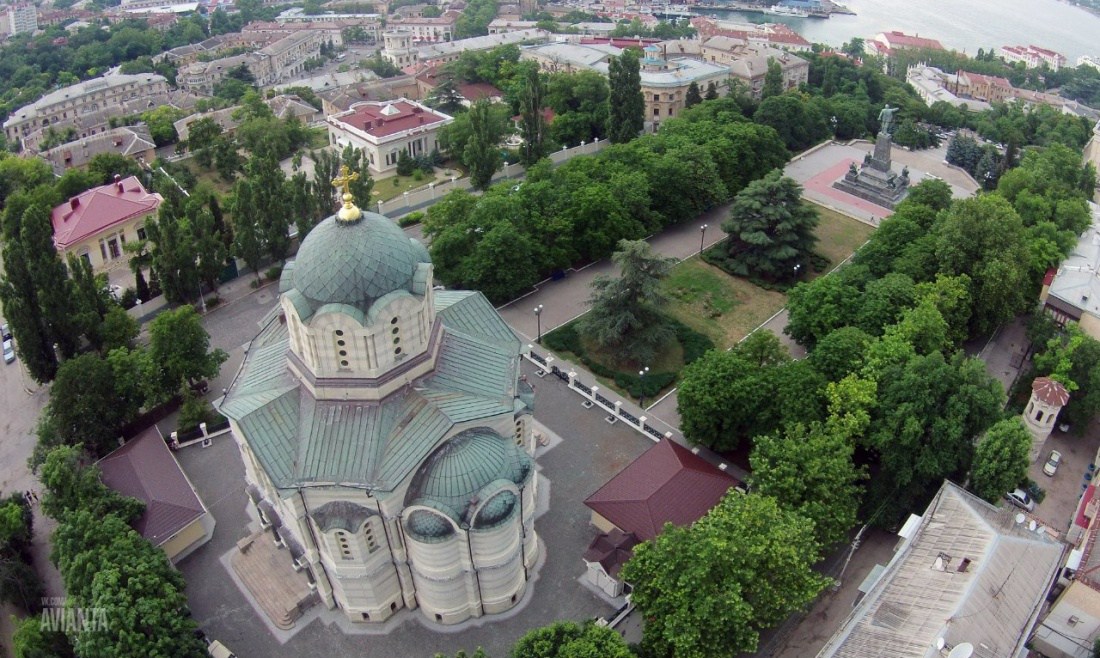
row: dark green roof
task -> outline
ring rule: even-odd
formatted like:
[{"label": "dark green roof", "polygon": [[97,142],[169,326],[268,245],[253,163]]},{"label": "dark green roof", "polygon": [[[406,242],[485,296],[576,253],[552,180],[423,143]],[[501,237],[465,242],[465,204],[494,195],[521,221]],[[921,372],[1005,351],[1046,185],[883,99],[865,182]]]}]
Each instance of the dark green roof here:
[{"label": "dark green roof", "polygon": [[290,373],[285,362],[288,349],[287,326],[277,322],[269,323],[253,342],[238,377],[221,405],[222,412],[239,423],[243,436],[277,488],[288,490],[305,483],[342,483],[388,491],[402,482],[434,451],[456,424],[515,414],[520,343],[486,299],[477,292],[447,293],[448,307],[437,315],[444,328],[435,372],[378,402],[314,400]]},{"label": "dark green roof", "polygon": [[394,222],[379,214],[364,211],[360,220],[353,223],[338,222],[335,217],[329,217],[311,230],[299,249],[291,275],[289,284],[316,305],[340,303],[356,306],[364,310],[374,301],[392,291],[411,288],[418,262],[427,262],[424,247],[415,244]]},{"label": "dark green roof", "polygon": [[[433,502],[436,509],[445,510],[455,521],[469,523],[473,511],[482,500],[478,496],[493,483],[523,485],[531,471],[532,463],[526,453],[512,441],[501,436],[488,427],[477,427],[460,432],[434,451],[417,472],[406,495],[405,506]],[[500,514],[500,510],[491,510],[492,513]]]}]

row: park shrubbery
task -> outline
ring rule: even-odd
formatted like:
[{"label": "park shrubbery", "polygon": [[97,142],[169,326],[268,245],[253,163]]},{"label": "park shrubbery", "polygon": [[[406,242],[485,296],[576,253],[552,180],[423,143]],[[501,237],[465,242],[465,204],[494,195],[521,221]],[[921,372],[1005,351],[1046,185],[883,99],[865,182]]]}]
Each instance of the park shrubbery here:
[{"label": "park shrubbery", "polygon": [[[631,396],[651,398],[676,381],[680,371],[650,372],[640,378],[633,370],[626,372],[609,367],[594,359],[584,346],[578,328],[578,321],[573,321],[543,336],[543,343],[547,348],[560,353],[572,353],[580,359],[587,369],[598,376],[613,380],[616,386],[628,392]],[[714,347],[714,343],[706,336],[671,318],[665,317],[666,321],[672,328],[675,333],[675,339],[683,349],[683,366],[692,363]]]},{"label": "park shrubbery", "polygon": [[685,112],[685,117],[663,123],[660,132],[607,148],[596,156],[575,158],[555,169],[545,159],[530,168],[523,183],[507,182],[490,187],[481,198],[459,190],[451,193],[430,209],[423,226],[432,243],[431,251],[437,277],[452,286],[479,289],[496,303],[510,299],[550,273],[609,256],[621,239],[637,240],[727,201],[750,182],[786,162],[787,152],[775,130],[746,120],[734,99],[719,99]]}]

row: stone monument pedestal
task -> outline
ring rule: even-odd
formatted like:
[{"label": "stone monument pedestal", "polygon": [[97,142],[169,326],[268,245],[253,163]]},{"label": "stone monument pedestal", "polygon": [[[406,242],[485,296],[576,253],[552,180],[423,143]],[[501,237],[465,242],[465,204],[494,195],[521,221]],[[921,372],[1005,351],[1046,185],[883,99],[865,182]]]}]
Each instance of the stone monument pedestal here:
[{"label": "stone monument pedestal", "polygon": [[908,169],[904,168],[900,175],[891,170],[891,139],[889,134],[881,131],[877,137],[873,155],[868,153],[859,169],[853,163],[844,178],[835,182],[832,187],[892,210],[907,194],[909,182]]}]

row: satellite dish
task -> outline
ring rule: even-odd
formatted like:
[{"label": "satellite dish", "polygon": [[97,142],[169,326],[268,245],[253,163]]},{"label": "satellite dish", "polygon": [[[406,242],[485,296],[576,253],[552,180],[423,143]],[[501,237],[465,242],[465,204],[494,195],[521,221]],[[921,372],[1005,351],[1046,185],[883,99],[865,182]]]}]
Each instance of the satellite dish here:
[{"label": "satellite dish", "polygon": [[1015,516],[1015,523],[1017,524],[1021,524],[1025,521],[1026,517],[1023,513],[1017,513]]},{"label": "satellite dish", "polygon": [[948,654],[948,658],[970,658],[974,651],[974,647],[971,643],[965,642],[954,646]]},{"label": "satellite dish", "polygon": [[1035,520],[1031,520],[1029,523],[1029,526],[1028,526],[1031,531],[1035,531],[1037,527],[1037,524]]},{"label": "satellite dish", "polygon": [[945,645],[945,638],[943,637],[938,637],[936,641],[936,649],[941,651],[944,649]]}]

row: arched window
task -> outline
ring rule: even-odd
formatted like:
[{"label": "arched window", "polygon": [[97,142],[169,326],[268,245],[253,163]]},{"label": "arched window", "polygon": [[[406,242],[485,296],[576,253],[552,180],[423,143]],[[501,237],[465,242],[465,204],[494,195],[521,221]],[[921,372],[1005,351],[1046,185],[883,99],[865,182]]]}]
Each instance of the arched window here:
[{"label": "arched window", "polygon": [[347,532],[342,530],[337,530],[335,533],[336,547],[340,557],[343,560],[351,560],[355,559],[350,542],[349,536]]},{"label": "arched window", "polygon": [[1038,422],[1043,420],[1043,413],[1041,410],[1037,412],[1035,416],[1035,420]]},{"label": "arched window", "polygon": [[373,554],[381,547],[374,533],[373,523],[371,519],[367,519],[364,524],[362,532],[362,536],[365,543],[367,554]]}]

